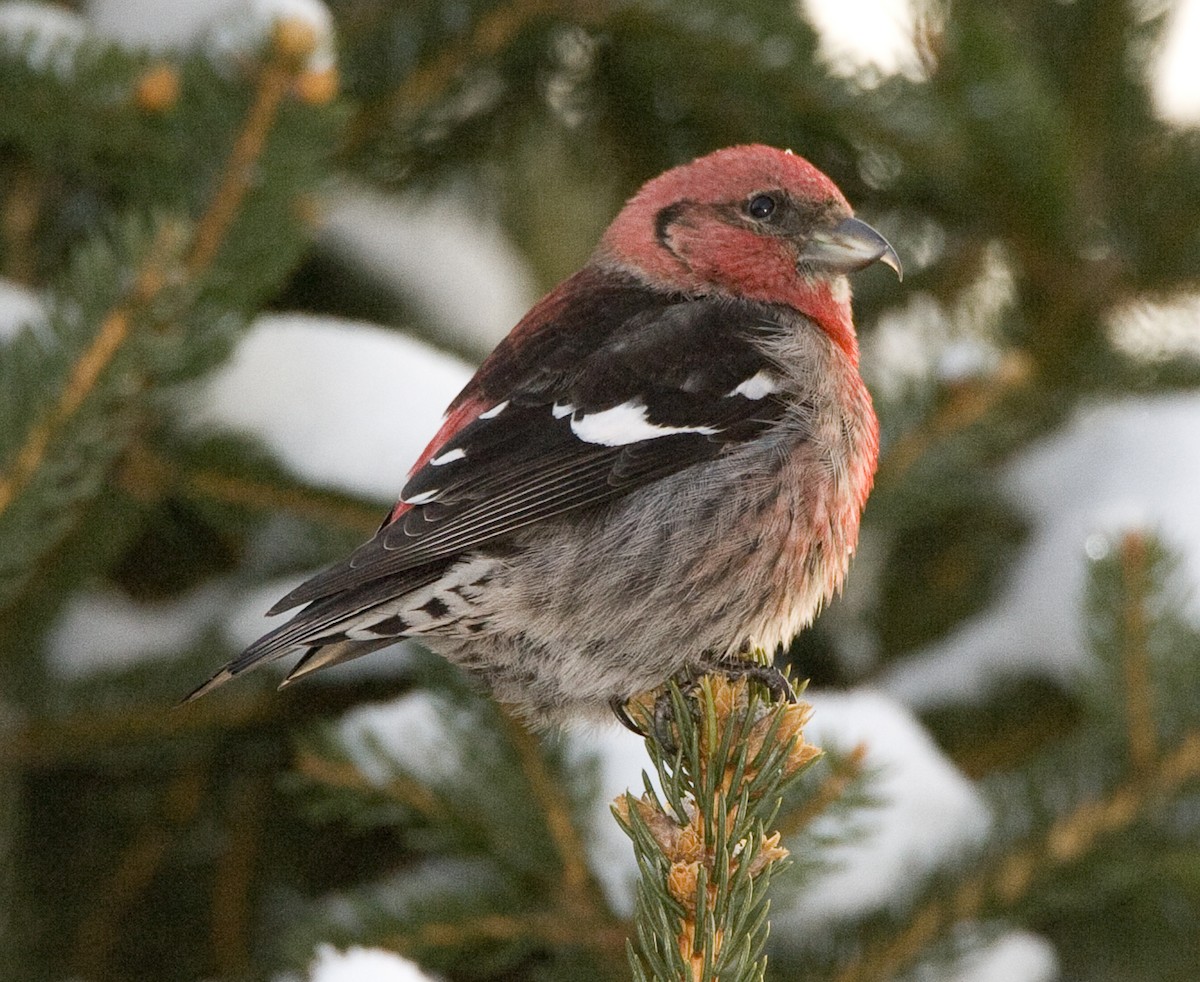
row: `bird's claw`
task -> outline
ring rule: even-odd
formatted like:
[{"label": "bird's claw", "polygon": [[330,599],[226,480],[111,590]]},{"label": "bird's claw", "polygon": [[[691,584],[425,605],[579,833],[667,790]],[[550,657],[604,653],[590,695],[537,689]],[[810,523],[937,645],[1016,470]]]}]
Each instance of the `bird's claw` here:
[{"label": "bird's claw", "polygon": [[627,729],[640,737],[645,738],[649,735],[633,718],[627,709],[628,701],[614,695],[609,701],[610,708],[619,723]]}]

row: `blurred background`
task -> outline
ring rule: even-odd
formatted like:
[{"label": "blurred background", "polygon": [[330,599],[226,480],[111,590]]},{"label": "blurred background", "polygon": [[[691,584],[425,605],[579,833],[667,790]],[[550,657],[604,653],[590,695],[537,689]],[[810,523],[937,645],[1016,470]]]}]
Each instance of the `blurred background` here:
[{"label": "blurred background", "polygon": [[260,616],[283,591],[371,535],[452,396],[535,298],[585,261],[604,226],[643,179],[720,146],[753,141],[793,148],[827,172],[904,258],[904,283],[877,267],[854,280],[864,368],[883,426],[883,460],[847,591],[786,654],[817,707],[809,738],[828,751],[808,776],[809,807],[785,808],[781,821],[797,863],[776,881],[769,979],[1194,980],[1200,960],[1200,159],[1200,1],[1132,0],[841,2],[829,0],[82,0],[74,3],[0,2],[0,974],[13,980],[418,979],[417,969],[451,980],[623,979],[635,868],[607,803],[640,783],[645,752],[630,734],[602,728],[533,736],[417,646],[399,646],[276,693],[270,669],[181,709],[177,700],[270,625]]}]

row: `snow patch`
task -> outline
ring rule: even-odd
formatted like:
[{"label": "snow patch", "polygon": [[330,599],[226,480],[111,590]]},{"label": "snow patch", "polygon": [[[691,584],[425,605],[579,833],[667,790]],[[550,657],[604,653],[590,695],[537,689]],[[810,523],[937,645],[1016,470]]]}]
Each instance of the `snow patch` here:
[{"label": "snow patch", "polygon": [[393,766],[423,784],[434,786],[461,783],[468,763],[462,756],[466,749],[462,736],[455,728],[465,712],[444,696],[428,690],[416,690],[390,702],[360,707],[346,714],[338,723],[339,742],[348,751],[356,767],[370,781],[382,786],[393,778]]},{"label": "snow patch", "polygon": [[319,947],[309,969],[308,982],[434,982],[434,977],[424,973],[417,964],[391,952],[360,947],[352,947],[342,952],[327,944]]},{"label": "snow patch", "polygon": [[20,284],[0,277],[0,341],[10,340],[24,327],[32,325],[44,325],[46,316],[45,306],[38,294]]},{"label": "snow patch", "polygon": [[1051,943],[1039,936],[1026,931],[1011,931],[989,941],[970,951],[949,968],[944,974],[938,976],[942,982],[1053,982],[1060,977],[1057,955]]},{"label": "snow patch", "polygon": [[331,198],[321,238],[324,245],[399,294],[413,300],[447,341],[485,356],[524,315],[538,295],[534,279],[516,248],[469,190],[460,190],[435,198],[395,197],[364,189],[348,189]]},{"label": "snow patch", "polygon": [[52,70],[62,75],[70,74],[74,66],[75,52],[87,36],[87,25],[83,18],[54,4],[30,2],[0,2],[0,45],[12,49],[25,45],[26,57],[31,67],[40,70]]},{"label": "snow patch", "polygon": [[[1183,554],[1183,574],[1192,584],[1200,584],[1200,511],[1195,504],[1200,483],[1200,398],[1195,393],[1121,400],[1082,408],[1063,429],[1030,447],[1009,465],[1002,485],[1033,523],[1030,541],[1009,578],[1007,588],[989,610],[887,671],[881,684],[890,693],[916,708],[983,699],[993,688],[1012,679],[1040,675],[1070,683],[1089,659],[1082,627],[1082,607],[1089,555],[1099,557],[1128,530],[1159,532],[1168,546]],[[1190,613],[1200,621],[1200,605],[1194,604]]]},{"label": "snow patch", "polygon": [[1200,0],[1178,0],[1170,9],[1168,25],[1163,35],[1163,41],[1151,66],[1154,99],[1159,113],[1168,121],[1177,125],[1194,127],[1200,124],[1200,73],[1196,69],[1197,53],[1200,49]]},{"label": "snow patch", "polygon": [[[981,794],[949,761],[907,709],[882,693],[866,690],[845,694],[810,692],[805,694],[815,708],[812,720],[806,728],[806,739],[815,745],[849,749],[861,744],[866,746],[865,768],[872,776],[868,790],[879,806],[855,813],[854,825],[862,833],[851,841],[836,841],[823,857],[833,865],[806,885],[796,902],[784,901],[772,910],[780,935],[820,933],[835,923],[856,920],[872,912],[907,905],[928,876],[959,861],[983,843],[991,826],[990,812]],[[812,832],[837,839],[844,835],[844,826],[819,818]]]},{"label": "snow patch", "polygon": [[222,622],[231,605],[237,604],[231,583],[208,584],[169,601],[139,602],[110,589],[81,593],[71,599],[48,636],[46,651],[48,666],[61,677],[80,679],[96,671],[129,667],[136,663],[193,647],[207,631]]},{"label": "snow patch", "polygon": [[200,4],[192,0],[90,0],[88,14],[95,30],[104,37],[135,47],[159,51],[201,46],[222,58],[239,60],[263,48],[278,20],[300,21],[312,29],[316,45],[305,66],[311,72],[327,71],[335,65],[335,41],[332,15],[322,0],[208,0]]},{"label": "snow patch", "polygon": [[300,582],[290,577],[248,591],[240,581],[229,579],[210,582],[169,600],[137,601],[109,587],[79,593],[68,601],[47,638],[47,665],[62,678],[84,678],[96,672],[130,667],[138,663],[192,650],[206,637],[221,638],[232,648],[243,648],[271,628],[286,619],[286,614],[264,619],[263,613],[272,603]]},{"label": "snow patch", "polygon": [[406,336],[365,323],[298,314],[261,316],[242,340],[230,361],[197,390],[191,420],[194,428],[223,429],[259,440],[295,475],[310,482],[390,502],[406,481],[408,469],[438,428],[443,410],[470,377],[472,369],[457,359]]}]

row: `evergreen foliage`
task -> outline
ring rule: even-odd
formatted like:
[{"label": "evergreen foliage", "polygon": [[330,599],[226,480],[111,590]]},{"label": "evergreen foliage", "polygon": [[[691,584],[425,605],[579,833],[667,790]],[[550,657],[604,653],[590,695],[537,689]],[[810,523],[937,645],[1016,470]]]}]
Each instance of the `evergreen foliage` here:
[{"label": "evergreen foliage", "polygon": [[636,914],[637,944],[629,942],[633,979],[751,982],[763,979],[767,962],[762,953],[768,933],[766,893],[771,875],[788,856],[777,832],[767,832],[779,811],[786,787],[820,751],[804,742],[802,730],[811,708],[803,703],[762,706],[750,684],[705,677],[693,698],[686,698],[673,682],[667,690],[671,708],[669,731],[664,734],[652,706],[638,720],[651,735],[646,743],[662,795],[644,774],[645,793],[638,800],[628,793],[616,802],[615,813],[633,843],[640,872]]},{"label": "evergreen foliage", "polygon": [[[971,780],[994,818],[970,852],[914,874],[890,905],[817,920],[819,931],[767,930],[762,893],[780,847],[792,863],[772,880],[773,912],[821,901],[820,885],[846,840],[871,841],[871,816],[889,816],[870,746],[835,746],[784,781],[790,730],[755,747],[741,738],[792,719],[783,708],[727,700],[719,682],[674,697],[675,747],[649,742],[647,797],[620,810],[642,873],[635,913],[625,909],[591,853],[605,757],[584,738],[530,733],[439,661],[414,650],[367,659],[392,670],[334,673],[279,693],[258,676],[180,711],[173,703],[234,651],[215,620],[148,651],[89,665],[105,639],[62,632],[84,596],[182,614],[198,596],[219,607],[343,553],[371,532],[388,503],[306,481],[245,437],[190,427],[195,383],[226,362],[255,316],[273,308],[403,311],[395,328],[430,340],[444,333],[420,307],[318,235],[329,189],[362,186],[393,195],[455,191],[510,234],[544,287],[579,266],[619,203],[647,176],[722,145],[754,140],[794,148],[827,172],[905,258],[904,286],[869,271],[856,280],[855,308],[885,447],[849,592],[781,658],[819,691],[888,683],[1008,597],[1044,527],[1007,478],[1026,452],[1092,407],[1131,397],[1195,396],[1200,379],[1195,314],[1155,334],[1154,305],[1193,296],[1200,282],[1200,131],[1164,122],[1153,104],[1149,70],[1174,8],[1115,0],[921,3],[912,65],[892,76],[823,63],[816,33],[790,0],[331,0],[339,77],[310,58],[320,39],[304,20],[283,20],[254,47],[142,52],[100,36],[80,17],[78,34],[0,33],[0,280],[36,291],[46,315],[0,337],[0,979],[136,980],[276,978],[304,970],[318,942],[385,945],[454,980],[628,979],[635,978],[760,978],[816,979],[952,978],[964,959],[1015,926],[1046,939],[1065,978],[1190,980],[1200,959],[1200,639],[1184,528],[1097,526],[1058,569],[1088,568],[1084,595],[1060,599],[1085,642],[1084,662],[1064,669],[1057,641],[1019,642],[986,672],[964,649],[916,709],[933,739]],[[684,860],[663,846],[702,815],[704,851]]]}]

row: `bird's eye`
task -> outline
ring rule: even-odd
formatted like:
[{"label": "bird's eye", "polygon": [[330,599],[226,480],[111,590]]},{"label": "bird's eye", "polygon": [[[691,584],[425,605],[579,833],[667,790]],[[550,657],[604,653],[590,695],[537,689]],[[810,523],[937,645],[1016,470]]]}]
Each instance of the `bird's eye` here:
[{"label": "bird's eye", "polygon": [[770,217],[774,212],[776,208],[776,203],[775,198],[767,194],[757,194],[749,202],[747,209],[750,216],[757,220],[764,220]]}]

